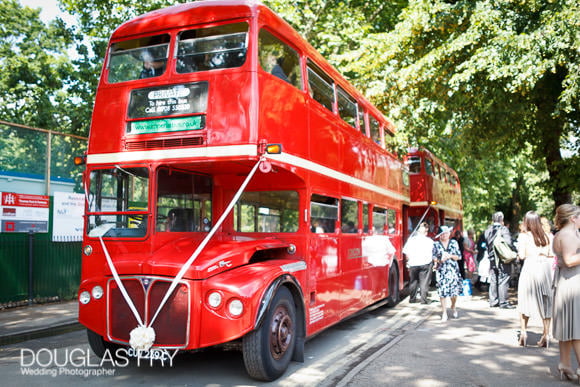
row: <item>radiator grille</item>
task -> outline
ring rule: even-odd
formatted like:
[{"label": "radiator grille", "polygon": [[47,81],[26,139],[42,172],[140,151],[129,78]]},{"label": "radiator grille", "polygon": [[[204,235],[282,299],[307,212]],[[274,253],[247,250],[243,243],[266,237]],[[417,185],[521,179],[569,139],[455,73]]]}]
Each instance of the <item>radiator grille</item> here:
[{"label": "radiator grille", "polygon": [[145,150],[163,148],[169,148],[189,146],[199,146],[204,144],[204,138],[201,136],[197,136],[193,137],[175,138],[136,141],[126,142],[125,147],[126,150]]},{"label": "radiator grille", "polygon": [[[190,307],[189,288],[186,283],[180,283],[174,290],[157,317],[153,325],[156,336],[154,346],[171,347],[185,347],[188,341]],[[155,313],[169,286],[171,281],[165,279],[141,277],[122,278],[122,282],[140,315],[147,325]],[[137,327],[138,323],[122,295],[115,281],[110,279],[109,284],[108,322],[110,339],[119,342],[128,344],[131,330]]]}]

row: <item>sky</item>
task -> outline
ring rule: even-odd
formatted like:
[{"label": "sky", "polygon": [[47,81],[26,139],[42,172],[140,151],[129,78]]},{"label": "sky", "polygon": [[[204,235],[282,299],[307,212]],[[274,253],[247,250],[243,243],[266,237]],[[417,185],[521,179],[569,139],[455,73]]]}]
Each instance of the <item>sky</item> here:
[{"label": "sky", "polygon": [[59,16],[68,24],[72,25],[75,21],[73,17],[60,11],[57,4],[57,0],[19,0],[20,4],[32,8],[41,8],[42,10],[40,16],[41,20],[45,23],[47,23],[52,20]]}]

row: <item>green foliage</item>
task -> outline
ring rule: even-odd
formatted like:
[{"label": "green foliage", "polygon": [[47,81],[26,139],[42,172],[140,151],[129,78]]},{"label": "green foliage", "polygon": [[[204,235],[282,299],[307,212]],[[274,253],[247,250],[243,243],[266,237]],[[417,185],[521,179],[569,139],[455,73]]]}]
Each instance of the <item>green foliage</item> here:
[{"label": "green foliage", "polygon": [[314,47],[327,59],[338,68],[343,70],[343,74],[348,78],[356,77],[357,73],[346,70],[348,64],[358,59],[354,55],[367,35],[393,28],[400,10],[407,4],[406,0],[387,1],[381,0],[345,0],[341,1],[323,0],[264,0],[264,3],[287,21]]},{"label": "green foliage", "polygon": [[[0,73],[0,120],[65,132],[82,132],[81,128],[87,133],[90,109],[81,110],[80,107],[91,105],[92,96],[83,100],[80,95],[75,93],[73,80],[76,69],[67,52],[75,37],[72,31],[60,20],[56,20],[47,25],[40,21],[39,16],[40,11],[21,6],[17,0],[5,0],[0,2],[0,65],[3,69]],[[23,172],[44,175],[46,167],[40,160],[47,159],[47,134],[40,132],[2,125],[0,129],[0,170]],[[53,176],[76,178],[77,173],[72,164],[72,155],[82,154],[86,146],[85,142],[72,139],[52,136],[51,172]],[[74,125],[78,122],[84,123],[84,128],[81,124]]]},{"label": "green foliage", "polygon": [[[577,1],[520,1],[500,0],[458,1],[412,0],[402,13],[395,30],[368,35],[356,54],[361,59],[348,65],[349,71],[360,73],[359,79],[373,79],[367,86],[359,84],[406,132],[411,144],[426,146],[457,170],[462,180],[468,218],[480,222],[509,198],[522,197],[524,188],[542,192],[547,188],[556,204],[570,200],[572,192],[578,191],[579,114],[578,110],[580,11]],[[563,141],[571,139],[577,142],[569,146],[577,156],[564,159],[559,151]],[[517,183],[531,171],[548,179],[536,181],[526,180],[524,186]],[[532,160],[523,169],[521,160]],[[526,204],[531,207],[539,202]]]},{"label": "green foliage", "polygon": [[[409,145],[427,147],[457,171],[462,182],[467,222],[476,225],[484,224],[495,209],[504,208],[514,219],[530,208],[549,213],[554,203],[579,199],[578,181],[580,174],[580,63],[580,9],[576,0],[409,0],[263,0],[286,20],[393,120],[399,130],[391,146],[400,150]],[[0,74],[0,119],[84,134],[88,133],[92,103],[108,37],[118,25],[140,14],[185,1],[155,0],[134,3],[127,0],[59,0],[62,8],[79,18],[78,30],[73,31],[58,20],[47,26],[38,21],[38,11],[20,7],[15,0],[5,0],[0,3],[0,63],[5,71]],[[78,54],[71,60],[65,51],[74,40]]]},{"label": "green foliage", "polygon": [[65,98],[66,91],[63,90],[65,77],[72,72],[72,66],[66,55],[66,49],[72,43],[73,35],[59,19],[46,26],[38,19],[39,11],[21,7],[16,0],[0,1],[0,65],[2,69],[0,76],[0,118],[7,121],[43,127],[60,127],[58,100]]}]

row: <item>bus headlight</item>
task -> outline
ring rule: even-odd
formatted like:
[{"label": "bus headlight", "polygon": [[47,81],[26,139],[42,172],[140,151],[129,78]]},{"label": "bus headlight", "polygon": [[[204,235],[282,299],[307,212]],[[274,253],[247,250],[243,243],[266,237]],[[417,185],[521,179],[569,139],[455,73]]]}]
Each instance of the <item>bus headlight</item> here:
[{"label": "bus headlight", "polygon": [[216,308],[220,306],[222,302],[222,295],[218,292],[214,291],[209,294],[207,300],[208,304],[213,308]]},{"label": "bus headlight", "polygon": [[94,286],[91,293],[93,298],[98,299],[99,299],[103,296],[104,292],[102,287],[100,286]]},{"label": "bus headlight", "polygon": [[91,296],[89,292],[88,291],[84,291],[80,293],[79,298],[79,302],[84,305],[88,304],[90,302]]},{"label": "bus headlight", "polygon": [[83,251],[86,256],[90,256],[91,255],[93,250],[91,245],[86,245],[83,249]]},{"label": "bus headlight", "polygon": [[240,316],[243,312],[244,309],[243,304],[240,299],[234,299],[229,303],[228,308],[228,310],[231,315],[235,317],[236,317]]}]

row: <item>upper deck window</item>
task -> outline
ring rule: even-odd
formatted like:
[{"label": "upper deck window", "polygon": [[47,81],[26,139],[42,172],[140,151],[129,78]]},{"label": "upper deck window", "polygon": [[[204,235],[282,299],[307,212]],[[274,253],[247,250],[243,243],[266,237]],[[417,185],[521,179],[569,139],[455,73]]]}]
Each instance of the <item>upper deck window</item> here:
[{"label": "upper deck window", "polygon": [[451,174],[451,184],[453,185],[457,185],[458,183],[458,181],[455,175]]},{"label": "upper deck window", "polygon": [[338,94],[337,92],[338,100],[338,105],[339,113],[342,119],[347,123],[355,129],[357,125],[356,125],[358,113],[358,106],[356,100],[353,98],[345,91],[342,88],[338,87]]},{"label": "upper deck window", "polygon": [[188,73],[218,69],[240,67],[245,63],[248,44],[248,23],[234,23],[213,27],[190,30],[181,32],[178,38],[176,71],[179,73]]},{"label": "upper deck window", "polygon": [[367,132],[364,117],[365,113],[363,108],[360,105],[359,107],[358,115],[359,121],[359,125],[361,132],[365,135],[367,135]]},{"label": "upper deck window", "polygon": [[300,67],[299,57],[296,51],[279,40],[266,30],[262,29],[259,34],[259,58],[261,66],[265,71],[291,84],[302,90],[302,79]]},{"label": "upper deck window", "polygon": [[370,115],[369,114],[369,118],[371,137],[374,142],[379,145],[382,145],[380,127],[379,121],[374,117]]},{"label": "upper deck window", "polygon": [[308,64],[308,82],[312,98],[332,112],[333,111],[334,97],[334,91],[332,79],[319,69],[310,61]]},{"label": "upper deck window", "polygon": [[421,158],[417,156],[412,156],[408,158],[407,162],[409,169],[409,173],[413,174],[420,173],[421,171]]},{"label": "upper deck window", "polygon": [[114,43],[111,45],[108,66],[108,82],[115,83],[144,78],[155,77],[163,74],[166,68],[170,38],[168,34],[165,34]]},{"label": "upper deck window", "polygon": [[431,160],[426,158],[425,161],[425,171],[427,175],[430,175],[435,176],[435,174],[432,162]]}]

